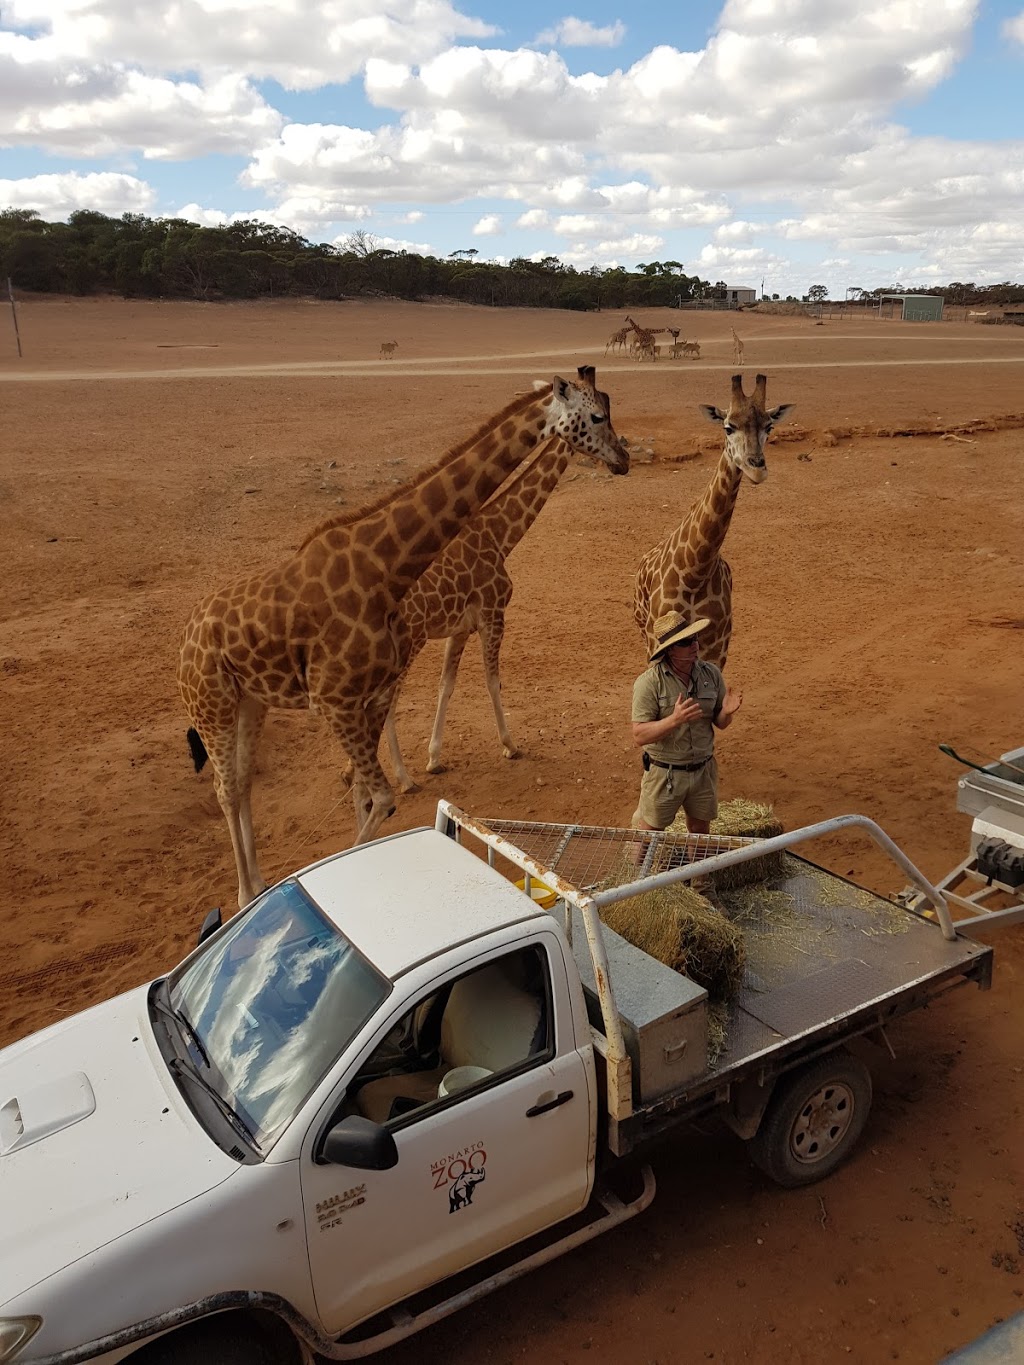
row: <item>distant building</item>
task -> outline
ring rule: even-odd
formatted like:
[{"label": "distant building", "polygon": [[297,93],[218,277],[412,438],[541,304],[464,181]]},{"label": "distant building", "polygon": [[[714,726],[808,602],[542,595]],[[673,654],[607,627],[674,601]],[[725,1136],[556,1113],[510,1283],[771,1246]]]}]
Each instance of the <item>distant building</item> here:
[{"label": "distant building", "polygon": [[725,299],[729,306],[736,307],[757,302],[757,290],[750,287],[725,285]]},{"label": "distant building", "polygon": [[942,321],[944,299],[940,296],[906,294],[885,294],[880,297],[886,300],[900,301],[902,305],[901,320],[906,321]]}]

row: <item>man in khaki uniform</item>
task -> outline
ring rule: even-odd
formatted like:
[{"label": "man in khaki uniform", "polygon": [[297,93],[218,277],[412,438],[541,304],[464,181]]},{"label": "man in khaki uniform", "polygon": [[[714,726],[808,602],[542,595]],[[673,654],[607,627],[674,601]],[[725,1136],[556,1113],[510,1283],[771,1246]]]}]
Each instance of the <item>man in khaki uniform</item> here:
[{"label": "man in khaki uniform", "polygon": [[727,728],[742,703],[742,693],[727,687],[719,668],[698,658],[698,635],[710,622],[703,618],[691,621],[675,610],[659,617],[654,624],[655,647],[650,656],[651,666],[634,683],[632,713],[633,744],[643,749],[644,767],[639,804],[633,818],[633,828],[658,831],[666,829],[683,808],[689,833],[706,834],[717,811],[717,768],[714,756],[714,730]]}]

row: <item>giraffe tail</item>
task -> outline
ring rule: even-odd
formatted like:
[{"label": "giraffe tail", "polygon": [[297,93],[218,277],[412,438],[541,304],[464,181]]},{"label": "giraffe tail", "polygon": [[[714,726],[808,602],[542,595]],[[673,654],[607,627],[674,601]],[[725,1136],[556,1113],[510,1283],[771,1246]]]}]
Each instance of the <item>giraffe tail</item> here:
[{"label": "giraffe tail", "polygon": [[196,773],[200,772],[207,761],[208,753],[204,744],[196,728],[189,727],[186,737]]}]

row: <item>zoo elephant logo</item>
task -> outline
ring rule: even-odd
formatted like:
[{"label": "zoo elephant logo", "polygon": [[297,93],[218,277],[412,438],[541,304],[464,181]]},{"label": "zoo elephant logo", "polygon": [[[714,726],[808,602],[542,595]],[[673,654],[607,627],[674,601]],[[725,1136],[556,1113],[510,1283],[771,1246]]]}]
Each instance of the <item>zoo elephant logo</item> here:
[{"label": "zoo elephant logo", "polygon": [[486,1171],[482,1167],[478,1169],[467,1169],[450,1184],[448,1189],[449,1201],[449,1214],[453,1213],[472,1204],[473,1196],[476,1186],[486,1178]]}]

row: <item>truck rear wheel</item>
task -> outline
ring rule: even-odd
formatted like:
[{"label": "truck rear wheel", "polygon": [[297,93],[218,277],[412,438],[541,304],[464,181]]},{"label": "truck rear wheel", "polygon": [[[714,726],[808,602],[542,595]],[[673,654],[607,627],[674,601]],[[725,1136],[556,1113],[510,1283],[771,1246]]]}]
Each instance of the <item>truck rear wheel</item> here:
[{"label": "truck rear wheel", "polygon": [[302,1356],[294,1334],[281,1320],[268,1313],[232,1311],[199,1321],[163,1337],[130,1357],[130,1365],[301,1365]]},{"label": "truck rear wheel", "polygon": [[830,1174],[848,1157],[866,1125],[872,1098],[872,1083],[867,1066],[843,1051],[813,1062],[778,1081],[757,1134],[748,1144],[752,1161],[779,1185],[791,1188],[813,1183]]}]

